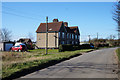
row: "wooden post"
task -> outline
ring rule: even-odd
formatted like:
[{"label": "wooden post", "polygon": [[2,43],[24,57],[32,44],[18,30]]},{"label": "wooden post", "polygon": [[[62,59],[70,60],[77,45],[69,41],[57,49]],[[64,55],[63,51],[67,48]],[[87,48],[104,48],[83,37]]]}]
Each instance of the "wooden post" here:
[{"label": "wooden post", "polygon": [[45,47],[46,51],[45,49],[47,55],[48,53],[48,15],[46,18],[46,49]]}]

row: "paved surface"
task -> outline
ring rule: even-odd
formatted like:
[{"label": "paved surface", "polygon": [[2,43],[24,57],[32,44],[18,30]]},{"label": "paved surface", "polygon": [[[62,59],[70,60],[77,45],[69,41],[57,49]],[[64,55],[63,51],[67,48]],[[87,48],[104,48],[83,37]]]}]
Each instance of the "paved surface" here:
[{"label": "paved surface", "polygon": [[60,63],[50,67],[40,70],[30,74],[20,78],[117,78],[117,75],[115,70],[117,69],[117,62],[115,58],[115,55],[114,50],[117,48],[108,48],[110,49],[105,49],[97,50],[92,52],[86,53],[82,55],[71,59]]}]

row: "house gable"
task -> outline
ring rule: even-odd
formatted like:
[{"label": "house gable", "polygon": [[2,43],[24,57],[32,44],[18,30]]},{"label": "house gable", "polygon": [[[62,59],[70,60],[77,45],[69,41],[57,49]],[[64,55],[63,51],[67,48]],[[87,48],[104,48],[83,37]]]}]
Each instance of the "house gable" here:
[{"label": "house gable", "polygon": [[[48,32],[58,32],[59,31],[61,27],[63,22],[50,22],[52,23],[48,23]],[[46,23],[41,23],[36,31],[38,33],[45,33],[46,31]]]},{"label": "house gable", "polygon": [[59,32],[66,32],[67,34],[67,31],[63,23],[62,22],[61,28],[60,26]]},{"label": "house gable", "polygon": [[80,35],[79,31],[78,26],[73,26],[68,28],[70,28],[70,31],[71,29],[73,33],[76,34]]}]

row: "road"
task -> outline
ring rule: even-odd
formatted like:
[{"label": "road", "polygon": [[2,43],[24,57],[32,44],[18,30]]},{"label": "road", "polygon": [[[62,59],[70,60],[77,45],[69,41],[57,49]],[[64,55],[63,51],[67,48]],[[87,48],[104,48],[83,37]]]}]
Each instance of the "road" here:
[{"label": "road", "polygon": [[87,53],[85,53],[82,55],[71,59],[49,67],[35,72],[22,77],[20,78],[116,78],[118,77],[116,73],[117,67],[117,61],[115,57],[115,53],[114,52],[116,48],[110,48],[106,49],[103,49],[94,51]]}]

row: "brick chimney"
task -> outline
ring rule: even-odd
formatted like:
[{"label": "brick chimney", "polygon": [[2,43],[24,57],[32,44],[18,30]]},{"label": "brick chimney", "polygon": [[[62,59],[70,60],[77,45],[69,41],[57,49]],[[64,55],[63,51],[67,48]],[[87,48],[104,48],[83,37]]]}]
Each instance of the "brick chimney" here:
[{"label": "brick chimney", "polygon": [[67,27],[68,27],[68,22],[64,22],[64,26]]},{"label": "brick chimney", "polygon": [[59,20],[57,19],[53,19],[53,22],[59,22]]}]

